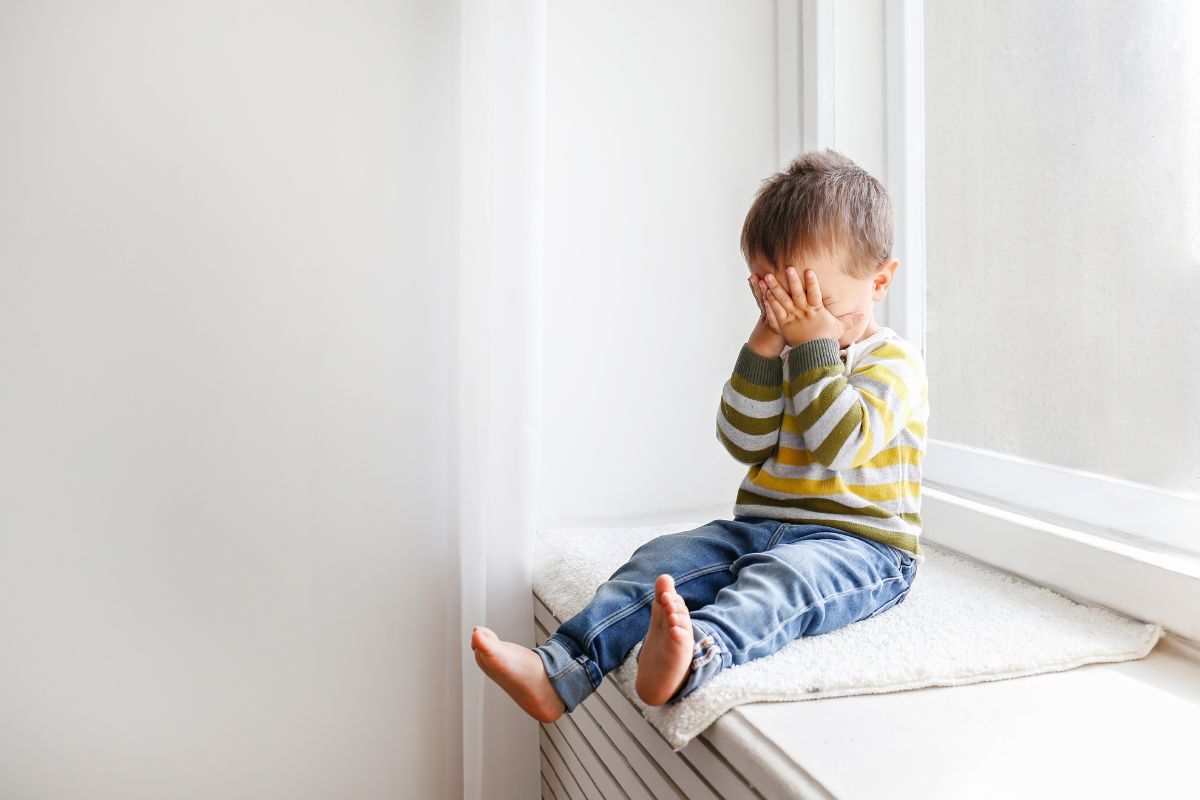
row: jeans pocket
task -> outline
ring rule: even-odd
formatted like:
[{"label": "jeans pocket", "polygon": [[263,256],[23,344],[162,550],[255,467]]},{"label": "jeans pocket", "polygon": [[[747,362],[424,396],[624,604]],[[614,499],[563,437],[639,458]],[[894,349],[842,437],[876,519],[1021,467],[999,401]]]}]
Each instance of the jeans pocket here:
[{"label": "jeans pocket", "polygon": [[870,619],[882,613],[903,602],[910,589],[906,582],[905,588],[870,614],[862,620]]}]

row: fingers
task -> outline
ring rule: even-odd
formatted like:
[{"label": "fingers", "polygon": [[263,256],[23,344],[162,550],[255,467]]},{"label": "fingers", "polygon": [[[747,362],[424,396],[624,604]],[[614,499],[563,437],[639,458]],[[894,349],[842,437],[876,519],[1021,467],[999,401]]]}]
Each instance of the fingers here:
[{"label": "fingers", "polygon": [[798,301],[806,297],[805,289],[798,271],[793,267],[787,267],[786,272],[791,297]]},{"label": "fingers", "polygon": [[765,312],[768,325],[772,331],[778,334],[782,333],[780,324],[775,314],[771,304],[768,302],[765,306]]},{"label": "fingers", "polygon": [[766,313],[765,288],[757,276],[752,276],[752,288],[757,305],[762,313]]},{"label": "fingers", "polygon": [[754,297],[756,304],[760,308],[760,312],[763,310],[759,292],[755,284],[753,275],[750,275],[747,280],[748,287]]},{"label": "fingers", "polygon": [[794,311],[794,306],[792,301],[792,297],[786,289],[775,279],[773,275],[769,274],[765,278],[768,288],[768,298],[773,299],[778,303],[777,314],[780,318],[785,318]]},{"label": "fingers", "polygon": [[[780,303],[779,299],[773,293],[767,296],[767,306],[776,322],[780,324],[788,322],[794,315]],[[787,301],[790,306],[790,299]]]},{"label": "fingers", "polygon": [[757,306],[760,312],[760,316],[765,316],[767,311],[767,306],[764,293],[765,288],[761,281],[757,276],[751,275],[749,279],[749,284]]},{"label": "fingers", "polygon": [[823,302],[821,292],[815,271],[811,270],[806,270],[805,292],[809,305],[816,308],[823,307]]}]

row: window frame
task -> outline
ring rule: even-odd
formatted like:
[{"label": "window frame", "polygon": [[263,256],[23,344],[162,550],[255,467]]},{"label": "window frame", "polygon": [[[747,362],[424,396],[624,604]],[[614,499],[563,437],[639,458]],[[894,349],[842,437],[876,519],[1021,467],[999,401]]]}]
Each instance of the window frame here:
[{"label": "window frame", "polygon": [[[1189,623],[1191,602],[1181,598],[1178,582],[1190,587],[1188,597],[1200,597],[1200,496],[1172,492],[1095,473],[1040,463],[954,442],[929,439],[922,480],[930,487],[931,510],[947,529],[929,537],[934,543],[944,542],[967,555],[1052,586],[1077,588],[1077,596],[1173,625],[1175,631],[1200,640],[1200,621]],[[885,173],[895,212],[895,254],[902,264],[887,298],[880,306],[880,319],[926,353],[924,8],[921,0],[896,0],[876,5],[836,4],[831,0],[800,0],[801,138],[806,149],[837,145],[835,120],[838,104],[855,104],[854,95],[838,96],[833,82],[835,25],[884,31],[886,119],[881,131],[887,165]],[[1116,563],[1099,579],[1086,565],[1100,558]],[[1166,571],[1174,580],[1145,581],[1148,566]],[[1136,581],[1142,605],[1129,609],[1129,581]]]}]

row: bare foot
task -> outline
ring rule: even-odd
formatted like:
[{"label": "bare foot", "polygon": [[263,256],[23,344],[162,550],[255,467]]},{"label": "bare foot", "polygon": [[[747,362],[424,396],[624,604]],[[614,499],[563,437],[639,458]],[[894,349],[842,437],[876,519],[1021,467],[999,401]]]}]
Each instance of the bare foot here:
[{"label": "bare foot", "polygon": [[694,646],[690,616],[682,599],[676,592],[672,576],[661,573],[656,581],[651,621],[639,655],[636,688],[639,696],[647,705],[658,706],[669,700],[684,683],[689,673]]},{"label": "bare foot", "polygon": [[476,626],[473,631],[471,642],[477,663],[487,676],[493,680],[531,716],[542,723],[554,723],[565,711],[565,705],[550,682],[541,659],[533,650],[514,643],[502,640],[488,627]]}]

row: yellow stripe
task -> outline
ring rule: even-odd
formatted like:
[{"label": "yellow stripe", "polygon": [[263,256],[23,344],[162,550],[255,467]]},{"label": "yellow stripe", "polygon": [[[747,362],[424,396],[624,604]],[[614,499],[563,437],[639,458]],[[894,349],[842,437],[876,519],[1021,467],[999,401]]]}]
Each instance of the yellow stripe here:
[{"label": "yellow stripe", "polygon": [[773,491],[803,496],[825,496],[849,494],[874,502],[884,502],[920,496],[920,482],[904,481],[870,485],[848,485],[839,477],[820,479],[786,478],[773,475],[760,469],[753,469],[747,476],[753,484]]},{"label": "yellow stripe", "polygon": [[[919,449],[907,446],[896,446],[879,452],[872,459],[859,465],[857,469],[892,466],[921,463],[922,454]],[[792,448],[779,444],[776,463],[792,466],[807,466],[817,463],[810,450]]]},{"label": "yellow stripe", "polygon": [[[911,392],[909,386],[900,376],[885,365],[877,364],[862,373],[855,373],[865,375],[886,385],[901,398],[904,403],[908,404]],[[864,393],[860,389],[860,394]]]},{"label": "yellow stripe", "polygon": [[874,430],[869,426],[863,443],[853,459],[853,464],[857,465],[861,464],[870,452],[874,443]]},{"label": "yellow stripe", "polygon": [[[863,356],[864,359],[898,360],[903,362],[907,365],[918,375],[921,371],[918,363],[909,351],[894,342],[886,342]],[[876,362],[863,365],[861,364],[850,374],[856,374],[879,366]]]},{"label": "yellow stripe", "polygon": [[808,466],[816,463],[810,450],[804,449],[787,448],[781,444],[777,447],[776,462],[778,463],[793,466]]}]

